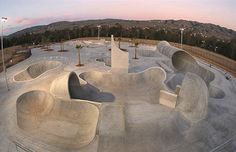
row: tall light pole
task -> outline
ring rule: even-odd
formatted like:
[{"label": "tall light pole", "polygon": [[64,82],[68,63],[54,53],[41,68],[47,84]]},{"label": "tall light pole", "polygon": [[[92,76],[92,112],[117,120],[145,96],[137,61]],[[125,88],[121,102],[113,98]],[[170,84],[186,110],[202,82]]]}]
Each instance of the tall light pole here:
[{"label": "tall light pole", "polygon": [[2,26],[1,41],[1,45],[2,55],[2,59],[3,71],[5,76],[6,86],[6,87],[9,92],[8,80],[7,82],[6,68],[4,58],[4,53],[3,46],[4,48],[3,41],[3,25],[6,21],[7,23],[7,18],[6,17],[2,17],[1,22],[2,20]]},{"label": "tall light pole", "polygon": [[183,33],[185,29],[184,28],[180,28],[181,34],[181,49],[183,49]]},{"label": "tall light pole", "polygon": [[101,25],[99,25],[97,26],[98,30],[98,41],[100,38],[100,33]]}]

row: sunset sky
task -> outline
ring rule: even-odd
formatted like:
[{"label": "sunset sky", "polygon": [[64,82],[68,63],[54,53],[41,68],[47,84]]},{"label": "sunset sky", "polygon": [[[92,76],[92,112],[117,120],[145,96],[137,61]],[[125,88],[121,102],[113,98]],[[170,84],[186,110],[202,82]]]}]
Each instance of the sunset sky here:
[{"label": "sunset sky", "polygon": [[31,27],[31,26],[48,24],[53,22],[65,20],[69,21],[93,19],[103,19],[107,18],[126,19],[136,19],[140,20],[159,19],[179,19],[192,20],[207,23],[211,23],[226,27],[231,29],[236,30],[236,0],[145,0],[75,0],[0,0],[0,15],[3,16],[8,17],[8,22],[5,26],[5,33],[9,34],[27,27]]}]

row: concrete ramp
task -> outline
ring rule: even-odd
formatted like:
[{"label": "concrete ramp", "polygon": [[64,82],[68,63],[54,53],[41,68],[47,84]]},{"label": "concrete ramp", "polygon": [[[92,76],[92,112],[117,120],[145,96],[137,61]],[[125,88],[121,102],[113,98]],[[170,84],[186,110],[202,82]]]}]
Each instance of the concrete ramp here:
[{"label": "concrete ramp", "polygon": [[179,94],[177,98],[177,104],[176,108],[189,120],[192,122],[196,122],[201,120],[205,118],[207,114],[208,104],[208,89],[205,83],[198,75],[191,73],[187,73],[184,78]]},{"label": "concrete ramp", "polygon": [[52,70],[57,68],[62,65],[62,63],[58,61],[43,61],[36,63],[29,66],[28,68],[21,72],[15,75],[14,78],[15,81],[24,81],[31,80],[35,79],[39,77],[45,73]]},{"label": "concrete ramp", "polygon": [[157,50],[162,54],[169,58],[172,62],[172,63],[170,66],[175,69],[179,72],[185,73],[189,72],[194,73],[201,77],[206,83],[208,86],[210,82],[214,80],[215,77],[213,73],[210,71],[200,66],[197,62],[190,54],[185,51],[170,45],[169,43],[165,41],[161,41],[157,46]]},{"label": "concrete ramp", "polygon": [[98,124],[99,111],[98,107],[86,101],[78,100],[71,100],[67,101],[58,99],[43,91],[32,91],[24,94],[20,96],[17,100],[16,106],[17,116],[17,121],[18,127],[24,131],[24,133],[29,134],[34,138],[41,141],[54,146],[64,148],[69,148],[73,149],[76,148],[80,148],[88,144],[95,138],[96,134],[97,122]]},{"label": "concrete ramp", "polygon": [[111,65],[112,71],[117,71],[121,72],[121,71],[125,73],[128,73],[129,63],[129,53],[124,51],[123,51],[117,47],[114,41],[113,34],[111,37]]}]

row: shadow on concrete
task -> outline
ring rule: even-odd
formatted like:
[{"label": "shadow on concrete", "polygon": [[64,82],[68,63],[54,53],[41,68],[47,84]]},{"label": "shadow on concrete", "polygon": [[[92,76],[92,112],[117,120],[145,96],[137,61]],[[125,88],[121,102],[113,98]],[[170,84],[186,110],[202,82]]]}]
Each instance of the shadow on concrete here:
[{"label": "shadow on concrete", "polygon": [[115,98],[113,94],[105,92],[102,92],[97,88],[88,83],[84,84],[80,84],[80,82],[76,74],[74,73],[72,73],[69,78],[69,85],[68,83],[70,97],[73,99],[80,99],[92,101],[99,102],[111,102],[115,100]]}]

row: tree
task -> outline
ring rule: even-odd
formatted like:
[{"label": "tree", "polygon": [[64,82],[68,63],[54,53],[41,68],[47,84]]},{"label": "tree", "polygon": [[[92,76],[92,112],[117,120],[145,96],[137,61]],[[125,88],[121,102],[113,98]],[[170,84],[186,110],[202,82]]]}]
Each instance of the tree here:
[{"label": "tree", "polygon": [[49,46],[50,40],[45,36],[43,36],[41,40],[42,44],[43,43],[45,50],[46,51],[50,51]]},{"label": "tree", "polygon": [[135,57],[132,59],[138,59],[137,56],[137,50],[139,43],[137,42],[135,42],[134,46],[135,44]]},{"label": "tree", "polygon": [[76,49],[78,50],[78,62],[77,66],[83,66],[83,64],[81,64],[80,54],[80,50],[84,47],[81,45],[76,45]]},{"label": "tree", "polygon": [[64,51],[64,44],[63,40],[61,40],[60,47],[61,47],[61,51]]}]

